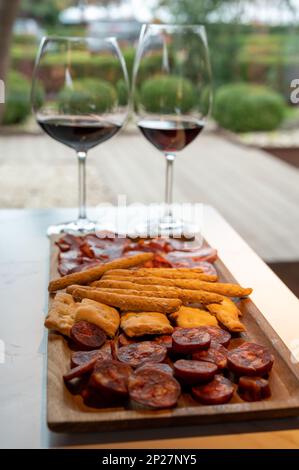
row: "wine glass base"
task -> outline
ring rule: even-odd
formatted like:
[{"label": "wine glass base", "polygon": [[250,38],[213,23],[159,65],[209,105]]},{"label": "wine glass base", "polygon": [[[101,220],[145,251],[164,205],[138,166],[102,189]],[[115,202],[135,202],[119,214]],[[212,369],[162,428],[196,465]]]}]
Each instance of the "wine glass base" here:
[{"label": "wine glass base", "polygon": [[49,226],[47,230],[47,234],[48,236],[61,234],[66,233],[66,234],[81,235],[95,232],[104,229],[97,222],[86,219],[79,219],[77,220],[58,224]]}]

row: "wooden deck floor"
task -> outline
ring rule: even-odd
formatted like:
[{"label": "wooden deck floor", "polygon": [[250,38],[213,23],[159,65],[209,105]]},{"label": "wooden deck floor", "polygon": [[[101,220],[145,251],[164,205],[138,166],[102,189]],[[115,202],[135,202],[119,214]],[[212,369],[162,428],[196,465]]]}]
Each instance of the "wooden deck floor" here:
[{"label": "wooden deck floor", "polygon": [[[179,155],[175,164],[175,202],[204,202],[215,206],[252,247],[267,261],[282,261],[299,260],[299,169],[292,167],[264,152],[239,146],[220,137],[206,132]],[[76,205],[76,164],[72,151],[42,135],[35,137],[0,137],[0,207],[30,207],[69,206]],[[155,149],[138,133],[129,132],[120,135],[90,152],[88,167],[89,204],[95,205],[101,202],[116,202],[118,194],[127,194],[128,203],[137,202],[145,203],[162,202],[164,195],[164,165],[163,156]]]}]

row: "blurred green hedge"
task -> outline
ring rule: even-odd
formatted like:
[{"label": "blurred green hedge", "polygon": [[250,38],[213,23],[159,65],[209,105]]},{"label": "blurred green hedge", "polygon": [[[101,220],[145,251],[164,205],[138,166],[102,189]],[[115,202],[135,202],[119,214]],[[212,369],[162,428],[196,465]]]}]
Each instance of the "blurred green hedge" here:
[{"label": "blurred green hedge", "polygon": [[6,94],[6,98],[5,109],[3,119],[3,124],[8,125],[20,123],[24,121],[30,112],[30,84],[27,78],[21,74],[15,71],[11,71],[8,76],[7,83]]},{"label": "blurred green hedge", "polygon": [[[15,71],[11,71],[8,75],[7,81],[6,94],[5,107],[3,119],[3,125],[9,125],[18,124],[24,122],[31,112],[31,103],[30,99],[31,89],[31,83],[27,77]],[[43,92],[41,88],[37,88],[37,102],[41,102],[43,98]]]},{"label": "blurred green hedge", "polygon": [[59,110],[64,113],[69,114],[77,114],[100,113],[109,111],[118,104],[118,96],[115,88],[107,81],[88,78],[85,79],[74,81],[72,88],[63,89],[59,94]]},{"label": "blurred green hedge", "polygon": [[179,108],[182,113],[187,112],[193,108],[196,102],[196,97],[194,88],[192,82],[187,79],[183,79],[175,76],[158,76],[156,77],[145,81],[141,87],[139,97],[141,105],[145,108],[147,112],[158,113],[176,113],[176,108]]},{"label": "blurred green hedge", "polygon": [[226,129],[236,132],[270,131],[276,129],[281,123],[284,117],[286,107],[283,98],[276,92],[266,87],[257,85],[250,85],[243,83],[224,85],[217,90],[215,97],[213,114],[215,119],[220,126]]}]

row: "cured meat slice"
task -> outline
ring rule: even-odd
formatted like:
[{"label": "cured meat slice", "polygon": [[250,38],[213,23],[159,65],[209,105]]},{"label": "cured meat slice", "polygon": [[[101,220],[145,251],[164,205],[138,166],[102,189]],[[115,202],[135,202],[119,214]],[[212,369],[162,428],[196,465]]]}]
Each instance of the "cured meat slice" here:
[{"label": "cured meat slice", "polygon": [[89,321],[82,320],[81,321],[75,322],[71,329],[70,336],[80,348],[87,350],[99,349],[103,345],[106,340],[106,336],[103,330],[101,330],[98,326],[88,322]]},{"label": "cured meat slice", "polygon": [[259,377],[252,377],[244,376],[240,377],[238,385],[238,393],[242,399],[249,402],[262,400],[271,397],[271,392],[269,384],[269,381],[263,378]]},{"label": "cured meat slice", "polygon": [[166,372],[167,373],[171,375],[173,375],[173,370],[168,364],[164,363],[146,363],[136,369],[136,372],[139,372],[140,370],[151,369],[155,369]]},{"label": "cured meat slice", "polygon": [[209,334],[204,327],[199,327],[197,328],[176,328],[172,336],[172,349],[174,353],[179,354],[190,354],[197,351],[209,348],[211,342],[211,338]]},{"label": "cured meat slice", "polygon": [[210,362],[214,364],[218,367],[218,371],[224,369],[227,365],[227,357],[228,351],[221,345],[213,344],[215,345],[211,346],[208,350],[199,351],[193,354],[192,357],[193,360],[208,362]]},{"label": "cured meat slice", "polygon": [[141,369],[130,376],[128,386],[131,399],[137,403],[143,406],[158,409],[170,408],[176,405],[181,391],[179,383],[168,373],[155,369],[146,369]]},{"label": "cured meat slice", "polygon": [[273,366],[274,358],[270,351],[266,348],[262,346],[255,343],[246,342],[237,348],[230,351],[227,356],[228,363],[228,367],[230,370],[238,375],[257,376],[262,376],[270,372]]},{"label": "cured meat slice", "polygon": [[94,358],[103,360],[105,359],[109,359],[109,353],[98,349],[95,350],[87,351],[76,351],[72,353],[71,358],[71,367],[74,368],[80,366],[89,362]]},{"label": "cured meat slice", "polygon": [[208,383],[203,385],[199,385],[192,387],[192,393],[193,397],[201,403],[207,405],[216,405],[223,404],[229,402],[233,395],[234,389],[232,382],[228,379],[220,375],[216,375],[212,381]]},{"label": "cured meat slice", "polygon": [[158,344],[152,341],[143,341],[119,348],[117,352],[117,356],[118,360],[124,363],[128,364],[132,367],[136,368],[146,362],[152,362],[156,363],[163,362],[166,357],[167,351],[165,346]]},{"label": "cured meat slice", "polygon": [[216,326],[205,326],[206,330],[209,334],[211,337],[211,344],[213,345],[217,345],[219,344],[224,346],[227,347],[231,339],[231,335],[228,331]]},{"label": "cured meat slice", "polygon": [[177,378],[181,380],[185,384],[193,385],[199,383],[206,382],[212,380],[216,373],[218,368],[216,365],[210,362],[197,361],[181,359],[174,363],[174,373]]},{"label": "cured meat slice", "polygon": [[94,370],[90,378],[89,387],[100,394],[106,399],[119,399],[125,398],[128,394],[128,380],[132,371],[131,367],[118,361],[112,360],[107,360],[103,361],[98,361],[95,363]]}]

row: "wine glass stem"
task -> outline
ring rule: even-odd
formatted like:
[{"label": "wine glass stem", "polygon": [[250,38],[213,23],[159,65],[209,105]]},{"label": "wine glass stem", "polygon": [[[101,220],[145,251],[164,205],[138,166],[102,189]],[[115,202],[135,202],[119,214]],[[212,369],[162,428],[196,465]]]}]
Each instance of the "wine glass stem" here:
[{"label": "wine glass stem", "polygon": [[78,166],[79,174],[78,172],[79,182],[79,213],[78,218],[81,219],[86,219],[86,161],[87,153],[82,151],[78,152],[77,151],[78,162]]},{"label": "wine glass stem", "polygon": [[171,153],[167,153],[165,154],[166,162],[166,178],[165,195],[166,211],[165,216],[168,217],[172,217],[172,211],[171,207],[173,200],[173,168],[175,157],[175,155]]}]

